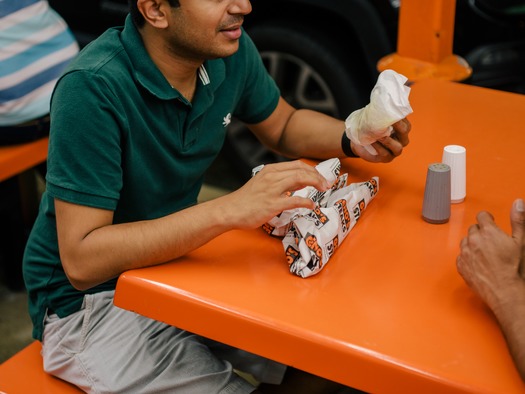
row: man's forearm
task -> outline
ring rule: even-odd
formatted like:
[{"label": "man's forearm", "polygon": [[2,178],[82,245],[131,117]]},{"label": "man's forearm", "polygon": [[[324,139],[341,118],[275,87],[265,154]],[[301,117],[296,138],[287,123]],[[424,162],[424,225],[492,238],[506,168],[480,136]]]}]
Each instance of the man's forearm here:
[{"label": "man's forearm", "polygon": [[222,216],[221,202],[210,201],[158,219],[138,222],[101,226],[93,230],[78,242],[72,243],[68,242],[72,247],[61,247],[61,256],[65,270],[70,280],[75,287],[81,290],[87,289],[117,276],[126,270],[160,264],[181,256],[198,247],[231,228],[231,221]]},{"label": "man's forearm", "polygon": [[512,285],[507,287],[504,291],[505,295],[498,299],[497,305],[492,306],[493,311],[500,325],[506,339],[508,347],[519,373],[525,382],[525,282],[521,278]]},{"label": "man's forearm", "polygon": [[345,130],[345,126],[343,121],[328,116],[324,114],[308,110],[301,109],[296,111],[290,119],[279,143],[280,150],[289,155],[296,157],[306,157],[318,159],[326,159],[344,156],[341,146],[341,137]]}]

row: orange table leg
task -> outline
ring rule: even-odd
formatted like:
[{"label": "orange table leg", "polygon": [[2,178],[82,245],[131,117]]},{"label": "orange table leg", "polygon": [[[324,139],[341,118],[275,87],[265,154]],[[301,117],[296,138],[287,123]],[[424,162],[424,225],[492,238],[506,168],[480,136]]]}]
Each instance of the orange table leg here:
[{"label": "orange table leg", "polygon": [[398,33],[397,53],[386,56],[378,62],[378,68],[381,72],[386,69],[392,69],[404,75],[411,81],[428,78],[457,81],[468,78],[473,71],[464,59],[452,53],[454,30],[454,24],[456,0],[403,0],[401,4]]}]

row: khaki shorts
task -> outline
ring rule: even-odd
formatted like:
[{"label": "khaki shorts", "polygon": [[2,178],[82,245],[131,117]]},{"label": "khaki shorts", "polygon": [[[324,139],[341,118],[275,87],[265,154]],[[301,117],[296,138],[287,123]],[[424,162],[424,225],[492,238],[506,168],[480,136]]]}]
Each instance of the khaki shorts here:
[{"label": "khaki shorts", "polygon": [[255,387],[235,373],[234,369],[250,373],[259,382],[280,383],[286,369],[283,365],[241,350],[203,338],[188,332],[113,306],[113,292],[103,292],[86,296],[81,310],[62,319],[53,314],[46,318],[43,340],[44,369],[49,373],[72,383],[88,393],[180,393],[184,394],[251,393]]}]

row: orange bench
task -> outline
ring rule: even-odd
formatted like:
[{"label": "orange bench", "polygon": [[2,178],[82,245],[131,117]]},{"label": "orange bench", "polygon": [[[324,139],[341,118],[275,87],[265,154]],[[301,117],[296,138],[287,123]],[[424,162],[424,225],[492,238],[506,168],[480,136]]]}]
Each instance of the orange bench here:
[{"label": "orange bench", "polygon": [[28,143],[0,147],[0,182],[13,176],[18,175],[27,170],[43,162],[47,159],[49,137],[47,137]]},{"label": "orange bench", "polygon": [[54,394],[67,393],[74,394],[83,393],[80,389],[66,382],[47,374],[43,369],[40,342],[36,341],[28,346],[0,365],[0,394],[40,394]]}]

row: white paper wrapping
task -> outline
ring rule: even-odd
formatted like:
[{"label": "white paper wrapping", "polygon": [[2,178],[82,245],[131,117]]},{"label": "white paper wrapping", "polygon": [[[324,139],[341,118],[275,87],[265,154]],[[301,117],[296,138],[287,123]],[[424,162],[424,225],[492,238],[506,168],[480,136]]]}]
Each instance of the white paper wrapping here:
[{"label": "white paper wrapping", "polygon": [[283,237],[282,241],[286,258],[289,265],[290,272],[304,278],[314,275],[320,272],[360,218],[362,213],[379,190],[379,180],[377,176],[365,182],[353,183],[347,186],[347,174],[339,174],[341,166],[338,159],[330,159],[319,164],[316,168],[333,186],[327,192],[320,192],[311,186],[292,193],[298,195],[312,199],[316,204],[316,208],[312,210],[304,208],[284,211],[262,226],[268,234],[279,237]]},{"label": "white paper wrapping", "polygon": [[379,76],[376,84],[371,93],[370,99],[370,103],[366,106],[351,113],[345,121],[346,131],[347,136],[353,143],[364,146],[371,154],[378,154],[370,144],[390,135],[393,129],[392,125],[413,112],[409,102],[409,98],[410,88],[404,84],[408,81],[406,77],[392,70],[385,70]]}]

